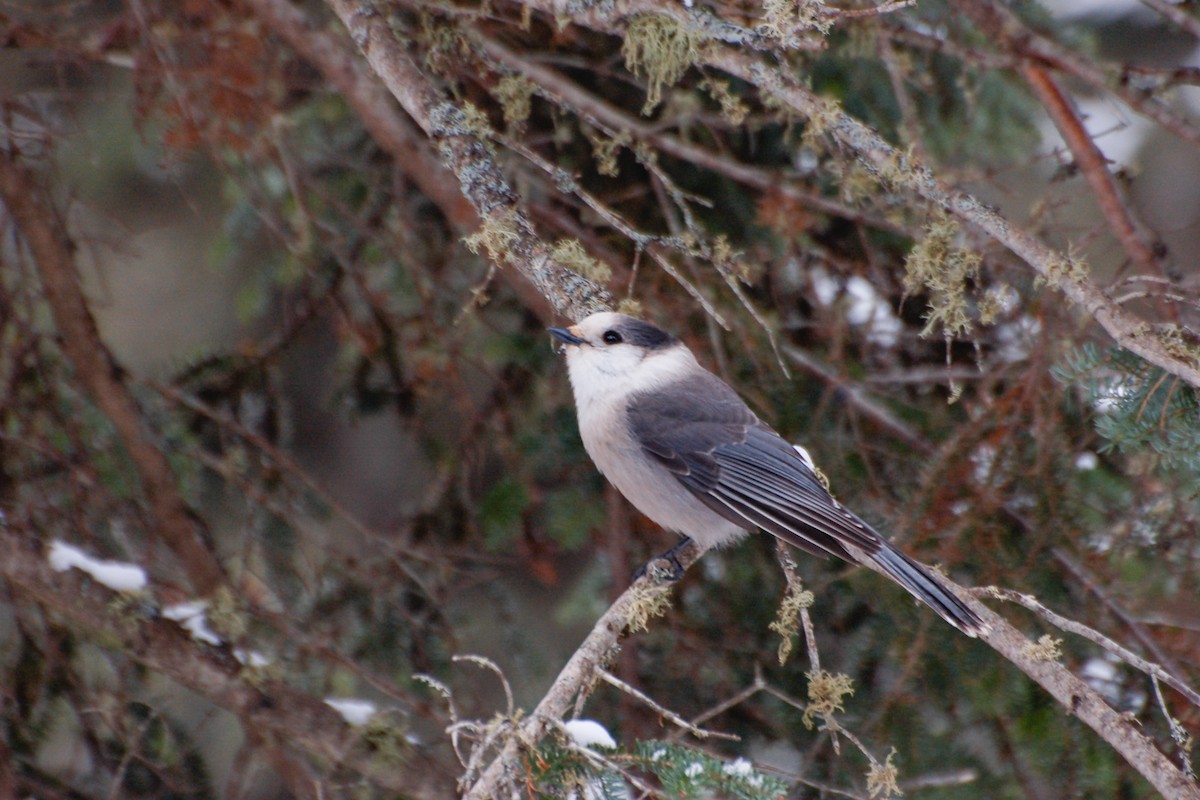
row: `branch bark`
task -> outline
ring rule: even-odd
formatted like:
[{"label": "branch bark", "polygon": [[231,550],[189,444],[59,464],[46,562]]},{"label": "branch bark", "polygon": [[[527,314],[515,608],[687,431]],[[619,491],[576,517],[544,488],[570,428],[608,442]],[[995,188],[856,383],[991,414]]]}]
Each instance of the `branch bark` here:
[{"label": "branch bark", "polygon": [[464,196],[468,199],[483,222],[483,229],[503,237],[502,251],[506,264],[522,272],[559,313],[576,320],[600,310],[612,309],[613,300],[605,289],[551,259],[520,204],[520,198],[507,182],[495,160],[490,144],[472,126],[463,110],[437,90],[397,40],[388,23],[373,5],[357,0],[327,0],[370,65],[412,119],[436,144],[444,165],[455,175]]}]

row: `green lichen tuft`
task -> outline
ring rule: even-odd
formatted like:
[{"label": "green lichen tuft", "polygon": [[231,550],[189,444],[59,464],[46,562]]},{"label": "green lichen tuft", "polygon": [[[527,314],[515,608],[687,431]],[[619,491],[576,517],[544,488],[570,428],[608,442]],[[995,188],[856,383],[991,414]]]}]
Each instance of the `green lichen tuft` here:
[{"label": "green lichen tuft", "polygon": [[612,278],[611,268],[590,256],[579,241],[575,239],[560,239],[553,246],[550,255],[553,260],[571,269],[596,283],[606,283]]},{"label": "green lichen tuft", "polygon": [[1051,283],[1057,285],[1064,283],[1082,284],[1087,281],[1090,273],[1090,268],[1084,259],[1071,252],[1047,265],[1046,272],[1046,280]]},{"label": "green lichen tuft", "polygon": [[618,313],[640,318],[643,313],[643,308],[639,300],[627,297],[620,301],[617,308]]},{"label": "green lichen tuft", "polygon": [[640,589],[634,599],[633,606],[630,611],[628,627],[632,633],[647,631],[650,620],[663,616],[670,607],[670,585],[652,585]]},{"label": "green lichen tuft", "polygon": [[465,245],[473,254],[478,254],[485,249],[492,263],[501,264],[506,263],[511,256],[511,246],[521,238],[515,226],[516,212],[512,208],[489,215],[481,225],[479,230],[463,239]]},{"label": "green lichen tuft", "polygon": [[833,17],[822,0],[763,0],[764,21],[761,30],[770,37],[787,42],[793,41],[797,32],[815,30],[826,36],[832,27]]},{"label": "green lichen tuft", "polygon": [[867,773],[867,782],[868,796],[873,799],[887,800],[890,798],[903,796],[903,792],[898,785],[898,771],[892,761],[897,751],[893,748],[883,764],[873,760],[870,768]]},{"label": "green lichen tuft", "polygon": [[628,26],[622,48],[626,68],[633,74],[648,80],[647,98],[641,113],[648,115],[661,102],[663,88],[675,84],[686,70],[700,58],[704,40],[699,35],[687,30],[672,18],[656,14],[641,14],[633,18]]},{"label": "green lichen tuft", "polygon": [[1055,661],[1062,657],[1062,640],[1051,637],[1048,633],[1039,638],[1038,642],[1026,645],[1026,654],[1035,661]]},{"label": "green lichen tuft", "polygon": [[533,83],[523,76],[512,75],[502,78],[497,84],[492,93],[501,105],[506,125],[511,128],[521,124],[529,118],[532,107],[531,100],[536,88]]},{"label": "green lichen tuft", "polygon": [[769,626],[770,630],[780,635],[781,641],[778,650],[778,659],[781,666],[785,664],[793,649],[796,632],[801,610],[812,606],[815,599],[811,591],[804,589],[798,581],[795,585],[791,586],[780,605],[775,619]]},{"label": "green lichen tuft", "polygon": [[925,237],[913,247],[905,263],[906,271],[904,286],[907,293],[925,291],[929,297],[929,308],[926,314],[926,326],[921,335],[928,335],[939,329],[948,340],[966,333],[972,329],[967,282],[977,276],[981,260],[978,255],[954,246],[960,229],[958,224],[946,216],[940,216],[927,226]]},{"label": "green lichen tuft", "polygon": [[749,106],[737,95],[732,91],[728,81],[713,79],[707,79],[700,84],[700,88],[704,89],[720,106],[722,116],[735,126],[741,126],[750,112]]},{"label": "green lichen tuft", "polygon": [[854,694],[853,680],[846,674],[833,674],[822,670],[815,673],[806,673],[809,683],[808,689],[809,703],[802,718],[803,725],[810,729],[814,726],[814,718],[823,718],[844,710],[843,697]]},{"label": "green lichen tuft", "polygon": [[629,136],[623,133],[611,138],[598,131],[588,130],[586,134],[588,139],[591,144],[599,173],[607,177],[617,177],[619,173],[618,159],[621,149],[628,146],[630,142]]}]

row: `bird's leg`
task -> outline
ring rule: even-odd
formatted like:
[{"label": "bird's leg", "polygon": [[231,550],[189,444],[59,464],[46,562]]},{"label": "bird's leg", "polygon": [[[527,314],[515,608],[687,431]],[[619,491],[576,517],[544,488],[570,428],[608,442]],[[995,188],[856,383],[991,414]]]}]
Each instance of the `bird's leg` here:
[{"label": "bird's leg", "polygon": [[684,536],[678,542],[665,552],[651,559],[635,572],[633,577],[635,581],[648,573],[659,582],[672,582],[677,581],[683,577],[685,571],[678,559],[678,553],[693,542],[690,537]]}]

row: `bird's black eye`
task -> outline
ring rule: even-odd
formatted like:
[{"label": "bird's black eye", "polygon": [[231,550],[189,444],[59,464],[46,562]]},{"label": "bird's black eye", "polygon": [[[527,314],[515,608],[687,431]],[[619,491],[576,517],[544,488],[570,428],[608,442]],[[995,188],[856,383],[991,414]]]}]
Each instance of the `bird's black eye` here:
[{"label": "bird's black eye", "polygon": [[614,344],[622,342],[622,337],[616,330],[607,330],[602,337],[603,341],[607,344]]}]

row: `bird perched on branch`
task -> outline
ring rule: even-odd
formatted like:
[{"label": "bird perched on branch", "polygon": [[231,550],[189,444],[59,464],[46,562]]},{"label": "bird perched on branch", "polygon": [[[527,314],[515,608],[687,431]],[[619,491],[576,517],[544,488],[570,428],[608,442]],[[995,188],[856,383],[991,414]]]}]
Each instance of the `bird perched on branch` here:
[{"label": "bird perched on branch", "polygon": [[918,562],[906,555],[831,496],[819,480],[806,452],[788,443],[755,415],[730,386],[702,367],[683,342],[649,322],[615,313],[601,311],[567,328],[548,329],[564,348],[584,446],[600,471],[633,505],[657,524],[691,538],[704,550],[732,543],[757,528],[822,558],[829,555],[869,567],[890,577],[963,633],[973,637],[987,629],[980,617]]}]

